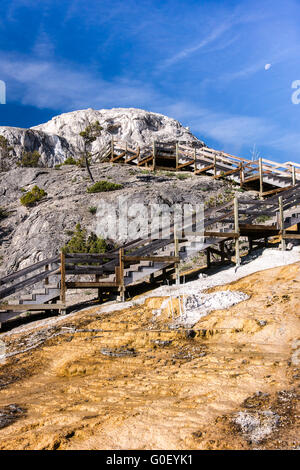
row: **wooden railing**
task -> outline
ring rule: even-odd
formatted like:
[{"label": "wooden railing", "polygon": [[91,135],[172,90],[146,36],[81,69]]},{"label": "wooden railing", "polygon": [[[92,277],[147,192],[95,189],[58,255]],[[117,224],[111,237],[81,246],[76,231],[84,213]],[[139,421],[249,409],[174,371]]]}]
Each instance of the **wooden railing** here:
[{"label": "wooden railing", "polygon": [[[22,269],[14,273],[8,275],[0,279],[0,286],[7,286],[5,287],[0,289],[0,300],[22,290],[26,287],[33,285],[41,281],[48,279],[49,276],[60,273],[60,269],[56,268],[52,269],[49,269],[50,265],[59,263],[59,256],[54,256],[54,257],[46,259]],[[26,276],[31,273],[42,268],[42,267],[46,267],[44,271],[35,275],[20,281],[21,278]],[[12,285],[8,286],[10,284],[15,281],[19,281]]]},{"label": "wooden railing", "polygon": [[200,142],[196,142],[171,141],[167,142],[153,141],[152,145],[145,146],[141,149],[138,145],[129,144],[126,142],[113,140],[104,147],[101,155],[113,162],[122,161],[126,163],[130,163],[134,161],[139,166],[146,166],[154,171],[157,168],[169,170],[190,170],[199,175],[203,173],[210,172],[211,176],[216,179],[230,177],[237,175],[241,186],[253,182],[258,181],[259,185],[259,191],[261,196],[268,196],[284,190],[284,188],[277,188],[273,190],[264,191],[264,179],[273,178],[276,187],[276,178],[282,183],[286,185],[294,186],[300,178],[300,165],[292,162],[282,163],[275,162],[264,158],[260,158],[255,161],[233,155],[206,147]]}]

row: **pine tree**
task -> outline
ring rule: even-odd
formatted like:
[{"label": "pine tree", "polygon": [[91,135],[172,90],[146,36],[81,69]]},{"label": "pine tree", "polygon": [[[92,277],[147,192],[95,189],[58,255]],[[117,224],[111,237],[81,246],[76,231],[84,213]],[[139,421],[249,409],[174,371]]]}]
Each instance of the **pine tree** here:
[{"label": "pine tree", "polygon": [[9,170],[11,166],[10,159],[13,148],[8,145],[8,141],[4,136],[0,135],[0,172],[8,171]]},{"label": "pine tree", "polygon": [[83,161],[87,169],[90,178],[93,183],[94,181],[90,168],[89,163],[92,155],[90,151],[92,143],[100,136],[102,128],[99,123],[99,121],[94,121],[96,122],[92,123],[86,127],[83,131],[79,133],[83,140],[82,161]]}]

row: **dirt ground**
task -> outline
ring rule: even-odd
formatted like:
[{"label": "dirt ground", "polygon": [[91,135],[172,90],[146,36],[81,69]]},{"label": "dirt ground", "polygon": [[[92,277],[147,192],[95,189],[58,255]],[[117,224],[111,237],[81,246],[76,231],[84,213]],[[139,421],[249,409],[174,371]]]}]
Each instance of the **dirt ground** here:
[{"label": "dirt ground", "polygon": [[0,449],[295,449],[300,447],[299,426],[300,340],[299,314],[300,310],[300,262],[292,265],[268,270],[253,274],[228,285],[214,288],[210,292],[229,289],[246,293],[250,298],[226,310],[215,311],[204,317],[191,330],[173,329],[167,310],[157,317],[155,313],[165,299],[157,297],[148,298],[144,304],[109,313],[100,313],[99,307],[90,308],[55,322],[37,322],[34,328],[22,328],[0,336],[6,346],[7,358],[5,364],[0,365]]}]

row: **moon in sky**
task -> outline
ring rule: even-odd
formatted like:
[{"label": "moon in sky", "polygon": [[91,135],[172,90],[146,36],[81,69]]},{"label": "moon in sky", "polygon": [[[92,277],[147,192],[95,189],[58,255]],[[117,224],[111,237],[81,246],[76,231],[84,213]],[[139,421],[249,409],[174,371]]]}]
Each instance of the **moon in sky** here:
[{"label": "moon in sky", "polygon": [[267,63],[269,64],[266,64],[264,68],[266,69],[264,70],[269,70],[271,68],[271,64]]}]

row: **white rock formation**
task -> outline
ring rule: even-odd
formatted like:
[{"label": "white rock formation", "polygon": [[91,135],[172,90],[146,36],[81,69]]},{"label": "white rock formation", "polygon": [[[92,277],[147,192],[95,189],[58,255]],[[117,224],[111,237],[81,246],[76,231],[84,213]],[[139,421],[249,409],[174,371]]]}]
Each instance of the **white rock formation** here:
[{"label": "white rock formation", "polygon": [[73,148],[74,155],[80,146],[80,139],[78,135],[87,125],[98,120],[103,129],[100,136],[93,144],[92,149],[92,153],[98,152],[113,138],[117,141],[127,141],[128,143],[137,144],[142,148],[152,145],[153,140],[168,142],[176,140],[199,144],[203,144],[188,129],[184,127],[177,121],[164,115],[133,108],[119,108],[96,110],[89,108],[90,109],[76,111],[62,114],[53,118],[48,122],[31,128],[35,130],[40,130],[48,134],[57,135],[65,139]]},{"label": "white rock formation", "polygon": [[12,158],[12,167],[14,167],[25,151],[33,152],[35,149],[40,153],[42,162],[46,166],[51,167],[58,163],[63,162],[67,156],[73,154],[73,150],[65,139],[56,135],[50,135],[41,131],[28,129],[4,126],[0,126],[0,135],[3,135],[8,140],[9,145],[13,147]]},{"label": "white rock formation", "polygon": [[112,139],[140,145],[141,149],[152,145],[153,140],[168,142],[176,140],[192,143],[202,146],[202,142],[197,139],[191,132],[177,121],[164,115],[133,108],[118,108],[97,110],[89,109],[74,111],[53,117],[50,121],[28,129],[0,126],[0,135],[4,135],[8,140],[10,145],[14,147],[13,164],[19,159],[24,151],[31,151],[38,150],[45,165],[50,167],[62,162],[69,156],[78,156],[78,152],[82,147],[82,140],[79,136],[80,132],[93,122],[98,121],[103,128],[100,137],[94,142],[91,150],[93,154],[99,152]]}]

